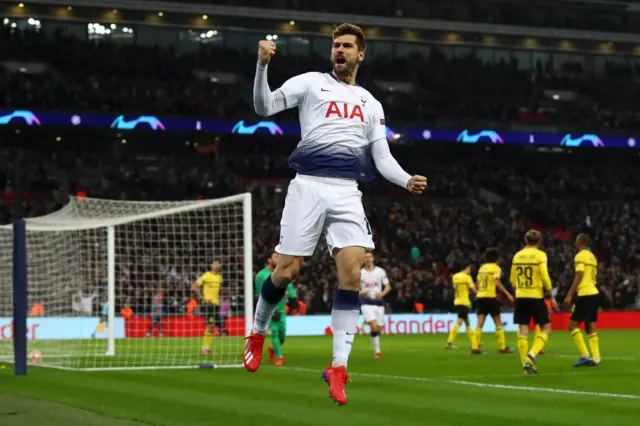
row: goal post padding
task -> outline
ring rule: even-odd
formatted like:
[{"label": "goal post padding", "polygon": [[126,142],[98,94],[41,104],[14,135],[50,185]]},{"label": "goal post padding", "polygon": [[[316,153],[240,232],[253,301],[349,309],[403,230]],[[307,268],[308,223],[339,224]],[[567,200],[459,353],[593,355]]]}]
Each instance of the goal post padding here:
[{"label": "goal post padding", "polygon": [[[43,354],[41,364],[61,368],[97,369],[118,368],[172,368],[241,366],[242,340],[249,332],[253,315],[251,194],[246,193],[216,200],[141,202],[70,197],[70,202],[57,212],[26,220],[26,250],[30,317],[27,323],[28,351],[37,350]],[[215,331],[224,335],[215,336],[211,354],[203,354],[201,350],[205,321],[201,305],[192,311],[193,284],[202,273],[206,272],[214,258],[222,261],[222,279]],[[151,324],[151,303],[159,294],[162,314],[148,336],[137,328]],[[0,227],[0,252],[4,258],[8,257],[11,227]],[[9,296],[11,280],[6,267],[0,270],[0,294]],[[12,319],[11,311],[0,304],[0,328]],[[101,322],[103,302],[108,302],[107,321]],[[122,318],[123,309],[134,311],[131,318]],[[6,358],[6,348],[0,348],[0,361]],[[160,336],[159,325],[164,326]]]}]

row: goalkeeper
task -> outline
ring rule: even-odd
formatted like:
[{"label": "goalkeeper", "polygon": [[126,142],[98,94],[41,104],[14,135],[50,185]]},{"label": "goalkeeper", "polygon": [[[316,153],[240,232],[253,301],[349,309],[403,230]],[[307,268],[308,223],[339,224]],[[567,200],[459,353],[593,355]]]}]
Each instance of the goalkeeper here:
[{"label": "goalkeeper", "polygon": [[[268,347],[269,353],[269,361],[277,366],[284,366],[284,358],[282,353],[281,346],[284,343],[286,335],[286,312],[285,307],[287,298],[283,298],[281,302],[277,305],[276,310],[269,324],[270,335],[272,344]],[[273,252],[267,262],[267,266],[258,272],[255,278],[255,282],[256,294],[260,294],[263,282],[268,278],[275,268],[277,264],[278,254]],[[289,301],[289,305],[291,309],[298,309],[298,301],[296,293],[292,283],[289,283],[287,287],[287,293]]]},{"label": "goalkeeper", "polygon": [[96,333],[103,333],[108,325],[108,313],[109,309],[108,305],[108,301],[104,301],[104,302],[101,306],[99,322],[91,337],[95,339],[96,337]]}]

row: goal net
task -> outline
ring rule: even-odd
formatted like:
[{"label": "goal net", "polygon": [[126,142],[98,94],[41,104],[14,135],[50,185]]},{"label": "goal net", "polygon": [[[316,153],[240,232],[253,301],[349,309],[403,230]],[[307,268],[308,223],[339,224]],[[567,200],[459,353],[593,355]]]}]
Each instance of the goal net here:
[{"label": "goal net", "polygon": [[[250,327],[253,303],[252,279],[251,196],[249,193],[215,200],[172,202],[136,202],[72,197],[65,207],[49,215],[26,220],[27,238],[26,250],[28,283],[27,356],[42,354],[38,365],[76,369],[118,369],[223,367],[242,365],[243,340]],[[11,225],[0,228],[0,361],[13,362],[12,328],[13,234]],[[202,280],[198,279],[209,270],[216,259],[221,264]]]}]

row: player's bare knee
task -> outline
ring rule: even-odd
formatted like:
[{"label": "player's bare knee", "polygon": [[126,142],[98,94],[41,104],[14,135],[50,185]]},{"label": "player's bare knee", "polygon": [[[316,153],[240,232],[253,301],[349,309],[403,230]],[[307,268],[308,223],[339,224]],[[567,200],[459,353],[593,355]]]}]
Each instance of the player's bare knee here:
[{"label": "player's bare knee", "polygon": [[360,289],[360,268],[352,268],[350,269],[339,273],[339,288],[346,290],[357,291]]},{"label": "player's bare knee", "polygon": [[303,262],[303,258],[298,256],[292,256],[280,254],[278,257],[278,263],[271,277],[273,284],[278,287],[284,287],[295,278],[298,274]]}]

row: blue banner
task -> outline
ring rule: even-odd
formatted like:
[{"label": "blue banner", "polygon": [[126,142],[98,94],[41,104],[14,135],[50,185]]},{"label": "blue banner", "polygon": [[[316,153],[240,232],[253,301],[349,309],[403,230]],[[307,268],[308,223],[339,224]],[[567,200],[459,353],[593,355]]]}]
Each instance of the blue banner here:
[{"label": "blue banner", "polygon": [[[100,322],[99,317],[38,317],[27,319],[26,339],[30,341],[39,340],[62,340],[85,339],[107,339],[109,335],[109,329],[107,325],[102,329],[97,329]],[[13,318],[6,318],[0,317],[0,343],[4,341],[12,341],[14,337],[14,329]],[[116,317],[114,326],[115,338],[120,339],[125,338],[125,323],[124,319],[120,317]]]},{"label": "blue banner", "polygon": [[[0,111],[0,125],[45,126],[61,126],[91,128],[109,128],[121,130],[147,129],[160,132],[169,131],[191,131],[239,134],[243,135],[262,134],[276,136],[301,136],[300,125],[293,123],[279,123],[272,121],[248,120],[232,121],[207,119],[159,117],[146,115],[142,116],[133,116],[98,114],[86,114],[35,112],[25,110]],[[387,138],[393,140],[405,136],[418,141],[425,140],[471,144],[481,143],[486,144],[523,144],[566,147],[592,147],[596,148],[611,147],[635,147],[638,136],[612,136],[592,134],[527,132],[502,131],[490,129],[463,129],[453,130],[449,129],[415,128],[404,131],[387,127]]]}]

